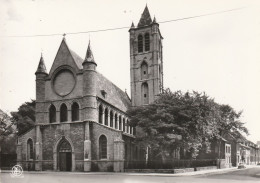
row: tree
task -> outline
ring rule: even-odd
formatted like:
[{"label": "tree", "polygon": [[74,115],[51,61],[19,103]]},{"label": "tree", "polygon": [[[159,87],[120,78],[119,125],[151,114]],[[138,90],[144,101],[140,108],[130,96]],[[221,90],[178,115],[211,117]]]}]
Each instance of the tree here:
[{"label": "tree", "polygon": [[[159,95],[157,100],[153,103],[148,105],[132,108],[128,113],[131,125],[136,126],[139,132],[137,135],[136,142],[140,144],[144,147],[151,147],[152,151],[152,156],[155,157],[160,156],[165,159],[166,154],[170,154],[175,148],[180,147],[188,151],[187,155],[181,158],[196,158],[199,151],[209,152],[212,139],[221,137],[222,127],[226,126],[228,133],[241,129],[246,130],[242,123],[235,121],[230,122],[232,118],[236,119],[240,117],[241,113],[229,113],[225,112],[224,107],[218,104],[204,93],[194,92],[186,92],[184,93],[180,91],[172,92],[168,89]],[[179,134],[182,138],[176,138]]]},{"label": "tree", "polygon": [[[167,152],[171,154],[172,150],[177,147],[181,147],[187,149],[190,153],[190,157],[196,157],[200,148],[204,145],[207,149],[209,145],[209,139],[211,139],[217,131],[214,124],[214,115],[216,104],[215,106],[214,100],[203,94],[196,92],[188,93],[190,92],[183,93],[179,91],[173,93],[167,88],[158,98],[155,102],[146,106],[142,106],[132,109],[127,113],[130,117],[132,125],[136,126],[144,132],[143,135],[137,137],[137,141],[140,141],[144,144],[152,147],[154,153],[160,153]],[[176,139],[176,135],[180,135],[183,140]]]},{"label": "tree", "polygon": [[17,112],[11,112],[12,120],[16,121],[18,131],[18,135],[24,133],[33,127],[35,123],[35,100],[30,101],[32,102],[26,102],[19,107]]},{"label": "tree", "polygon": [[3,153],[7,153],[11,154],[15,153],[15,121],[12,120],[9,115],[5,113],[1,110],[0,111],[0,152]]}]

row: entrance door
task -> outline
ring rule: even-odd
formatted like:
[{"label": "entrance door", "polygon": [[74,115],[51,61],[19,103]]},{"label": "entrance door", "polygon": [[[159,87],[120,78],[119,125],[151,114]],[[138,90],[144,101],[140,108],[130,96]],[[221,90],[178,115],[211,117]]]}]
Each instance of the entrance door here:
[{"label": "entrance door", "polygon": [[59,170],[62,171],[71,171],[72,165],[72,158],[71,147],[69,143],[66,139],[65,139],[61,141],[59,147],[58,151],[59,153],[59,164],[58,162]]},{"label": "entrance door", "polygon": [[71,158],[72,160],[71,156],[71,152],[60,152],[59,155],[59,160],[60,164],[59,162],[60,167],[60,171],[71,171],[71,163],[72,165]]}]

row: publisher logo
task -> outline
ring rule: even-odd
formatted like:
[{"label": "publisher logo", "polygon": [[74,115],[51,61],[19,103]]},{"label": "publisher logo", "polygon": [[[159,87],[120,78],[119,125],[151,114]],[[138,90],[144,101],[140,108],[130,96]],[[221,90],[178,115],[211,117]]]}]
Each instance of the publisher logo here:
[{"label": "publisher logo", "polygon": [[12,167],[11,177],[22,177],[23,173],[23,169],[22,168],[20,165],[16,165]]}]

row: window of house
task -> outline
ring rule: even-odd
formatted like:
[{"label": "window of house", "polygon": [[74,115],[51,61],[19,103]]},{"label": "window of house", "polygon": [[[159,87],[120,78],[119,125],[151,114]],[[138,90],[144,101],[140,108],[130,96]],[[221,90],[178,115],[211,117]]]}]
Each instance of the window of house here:
[{"label": "window of house", "polygon": [[78,121],[79,119],[79,105],[77,103],[73,103],[72,108],[72,121]]},{"label": "window of house", "polygon": [[144,36],[140,35],[138,37],[138,50],[139,54],[141,52],[143,52],[143,37]]},{"label": "window of house", "polygon": [[107,159],[107,139],[105,135],[101,135],[99,139],[99,155],[100,159]]},{"label": "window of house", "polygon": [[32,160],[33,158],[33,143],[32,139],[28,139],[27,144],[27,158],[28,160]]},{"label": "window of house", "polygon": [[64,104],[62,104],[60,108],[60,122],[64,122],[68,121],[68,118],[66,117],[68,116],[67,112],[68,114],[67,110],[67,106]]},{"label": "window of house", "polygon": [[145,36],[145,51],[149,51],[150,49],[150,38],[149,33],[146,33]]},{"label": "window of house", "polygon": [[49,122],[51,123],[56,122],[56,109],[54,105],[50,105],[52,106],[49,108]]}]

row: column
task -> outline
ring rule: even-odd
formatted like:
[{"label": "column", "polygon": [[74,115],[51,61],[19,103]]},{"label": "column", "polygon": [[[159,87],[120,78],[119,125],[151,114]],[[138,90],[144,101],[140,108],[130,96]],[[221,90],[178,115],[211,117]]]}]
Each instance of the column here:
[{"label": "column", "polygon": [[36,128],[36,140],[35,149],[36,153],[35,162],[35,170],[37,171],[41,171],[42,169],[42,136],[40,128],[40,125],[37,125]]},{"label": "column", "polygon": [[85,133],[84,148],[84,171],[91,171],[91,146],[90,135],[89,122],[85,122]]},{"label": "column", "polygon": [[114,140],[114,172],[123,172],[124,170],[124,156],[125,152],[124,145],[124,141],[121,139],[118,139]]}]

